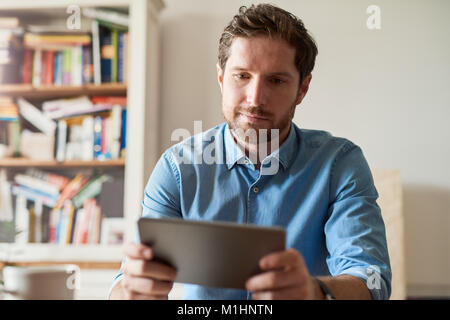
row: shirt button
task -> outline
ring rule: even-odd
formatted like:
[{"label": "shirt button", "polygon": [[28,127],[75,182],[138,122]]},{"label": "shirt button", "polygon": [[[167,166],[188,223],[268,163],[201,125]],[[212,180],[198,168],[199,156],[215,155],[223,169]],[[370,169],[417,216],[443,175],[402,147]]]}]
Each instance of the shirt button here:
[{"label": "shirt button", "polygon": [[259,192],[259,188],[258,187],[254,187],[253,190],[254,193],[258,193]]},{"label": "shirt button", "polygon": [[244,159],[244,164],[248,165],[250,163],[248,159],[246,159],[245,161]]}]

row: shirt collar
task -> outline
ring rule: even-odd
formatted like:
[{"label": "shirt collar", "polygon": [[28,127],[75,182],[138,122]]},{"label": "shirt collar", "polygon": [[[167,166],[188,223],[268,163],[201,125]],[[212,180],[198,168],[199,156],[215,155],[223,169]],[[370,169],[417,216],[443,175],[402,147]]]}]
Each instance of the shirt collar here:
[{"label": "shirt collar", "polygon": [[[273,152],[268,156],[278,160],[283,167],[284,170],[289,167],[296,152],[299,145],[297,141],[296,126],[292,122],[289,133],[287,138],[281,146],[281,147]],[[224,140],[225,148],[226,162],[228,169],[231,169],[236,163],[240,163],[245,160],[246,156],[243,150],[238,146],[233,137],[229,128],[228,123],[225,126]]]}]

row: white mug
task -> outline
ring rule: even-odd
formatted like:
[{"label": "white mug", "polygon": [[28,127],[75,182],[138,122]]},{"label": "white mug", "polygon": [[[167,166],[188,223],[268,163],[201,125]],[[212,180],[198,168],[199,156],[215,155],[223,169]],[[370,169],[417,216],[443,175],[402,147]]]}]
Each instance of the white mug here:
[{"label": "white mug", "polygon": [[69,265],[47,266],[29,266],[25,267],[19,266],[7,266],[2,269],[4,286],[0,291],[3,291],[5,300],[71,300],[75,298],[75,292],[79,285],[80,270],[78,265]]}]

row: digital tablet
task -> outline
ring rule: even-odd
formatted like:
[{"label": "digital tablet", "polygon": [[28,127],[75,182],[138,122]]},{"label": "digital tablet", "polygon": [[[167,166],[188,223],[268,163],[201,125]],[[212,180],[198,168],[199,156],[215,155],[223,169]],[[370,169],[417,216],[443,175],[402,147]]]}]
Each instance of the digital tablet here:
[{"label": "digital tablet", "polygon": [[281,251],[285,249],[285,229],[281,227],[263,227],[255,225],[221,222],[199,221],[171,218],[149,218],[141,217],[138,221],[138,230],[141,243],[151,246],[154,251],[155,259],[174,266],[177,270],[175,282],[196,284],[211,287],[245,289],[245,282],[252,276],[261,272],[259,265],[260,258],[275,251]]}]

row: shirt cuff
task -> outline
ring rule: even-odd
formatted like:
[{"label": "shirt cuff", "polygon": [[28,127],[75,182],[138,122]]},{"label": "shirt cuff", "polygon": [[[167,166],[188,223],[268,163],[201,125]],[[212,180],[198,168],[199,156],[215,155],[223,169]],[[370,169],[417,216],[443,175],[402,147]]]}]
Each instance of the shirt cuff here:
[{"label": "shirt cuff", "polygon": [[107,295],[107,300],[110,300],[110,296],[112,291],[119,281],[122,280],[123,276],[124,275],[120,273],[120,274],[117,275],[113,281],[112,285],[111,286]]},{"label": "shirt cuff", "polygon": [[385,300],[389,299],[389,294],[387,284],[380,272],[380,269],[376,266],[372,266],[368,267],[353,267],[345,270],[339,273],[339,275],[345,274],[354,276],[362,280],[369,290],[372,296],[372,300]]}]

